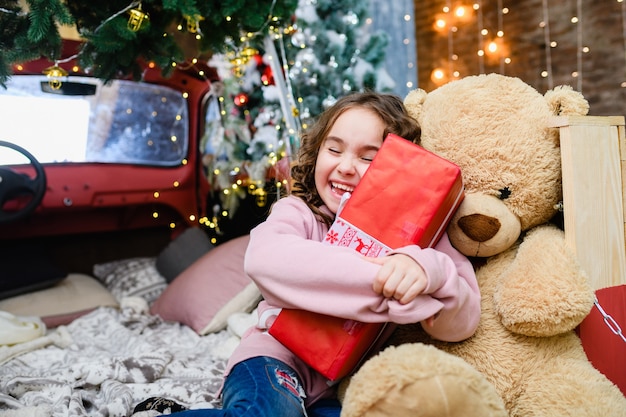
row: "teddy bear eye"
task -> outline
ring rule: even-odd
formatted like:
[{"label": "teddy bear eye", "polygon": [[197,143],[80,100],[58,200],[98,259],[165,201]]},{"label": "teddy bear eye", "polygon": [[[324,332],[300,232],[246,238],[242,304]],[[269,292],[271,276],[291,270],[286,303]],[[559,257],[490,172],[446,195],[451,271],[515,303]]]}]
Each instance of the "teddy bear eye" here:
[{"label": "teddy bear eye", "polygon": [[507,187],[505,187],[499,190],[498,189],[499,194],[499,198],[502,200],[508,199],[511,193],[510,189]]}]

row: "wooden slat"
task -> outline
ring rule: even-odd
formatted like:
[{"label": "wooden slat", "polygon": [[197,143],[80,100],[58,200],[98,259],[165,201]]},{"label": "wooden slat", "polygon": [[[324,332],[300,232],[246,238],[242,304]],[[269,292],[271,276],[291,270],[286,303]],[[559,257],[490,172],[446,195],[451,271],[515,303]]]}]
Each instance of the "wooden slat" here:
[{"label": "wooden slat", "polygon": [[624,116],[568,116],[553,118],[550,122],[550,127],[559,127],[561,144],[563,183],[564,224],[566,240],[575,251],[582,266],[587,273],[594,289],[599,289],[626,283],[626,252],[625,194],[623,185],[625,181],[624,162],[625,149],[624,138]]},{"label": "wooden slat", "polygon": [[618,131],[620,147],[621,176],[622,184],[622,200],[624,211],[624,233],[626,237],[626,146],[625,129],[623,125],[618,125]]}]

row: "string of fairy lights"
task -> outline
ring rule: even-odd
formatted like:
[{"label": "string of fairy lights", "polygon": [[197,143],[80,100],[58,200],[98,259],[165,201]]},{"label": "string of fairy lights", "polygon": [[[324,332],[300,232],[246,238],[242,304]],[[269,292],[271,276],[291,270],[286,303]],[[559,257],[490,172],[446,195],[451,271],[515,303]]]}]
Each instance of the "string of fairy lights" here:
[{"label": "string of fairy lights", "polygon": [[[237,76],[242,76],[242,70],[247,64],[259,51],[250,46],[250,40],[260,36],[264,37],[264,44],[272,61],[278,63],[282,62],[274,46],[275,41],[283,42],[282,36],[286,33],[293,33],[294,29],[292,25],[284,28],[273,25],[278,20],[272,14],[276,0],[271,4],[266,22],[257,32],[242,33],[239,47],[233,43],[229,45],[231,50],[226,55],[233,73]],[[124,14],[128,15],[127,29],[134,32],[141,30],[142,26],[150,19],[149,14],[144,11],[140,1],[134,1],[103,21],[98,27],[96,31],[115,18]],[[80,51],[73,55],[62,59],[55,60],[53,65],[43,70],[43,74],[47,76],[50,87],[54,89],[60,89],[70,73],[60,65],[78,60]],[[286,116],[285,121],[289,135],[295,136],[300,127],[297,121],[295,102],[290,88],[284,84],[285,80],[281,83],[277,83],[282,92],[281,96],[287,98],[283,105],[283,112]],[[248,187],[250,193],[256,197],[257,202],[261,207],[267,200],[267,194],[262,185],[257,181],[249,181],[237,179],[231,186],[222,190],[224,194],[234,193],[238,187]],[[215,230],[220,235],[219,225],[221,218],[229,217],[230,213],[226,210],[219,210],[217,206],[213,208],[212,217],[200,217],[193,213],[188,215],[188,219]],[[194,35],[197,41],[203,36],[199,23],[203,16],[183,16],[183,21],[175,27],[180,32],[185,31]],[[201,66],[197,65],[200,61],[200,57],[192,57],[183,62],[172,62],[171,66],[186,70],[197,69],[197,75],[207,83],[211,83]],[[268,165],[273,166],[286,154],[277,155],[273,151],[267,161]],[[286,185],[286,179],[277,178],[275,186],[278,190]],[[18,64],[13,67],[17,74],[25,69],[23,65]],[[75,64],[71,69],[71,73],[81,73],[81,68]],[[72,29],[67,38],[80,38]],[[280,67],[274,67],[274,74],[282,74]],[[155,191],[152,196],[156,199],[160,197],[159,192]],[[222,103],[227,99],[222,95],[217,98]],[[183,99],[189,97],[189,92],[182,92]],[[151,215],[155,218],[159,218],[160,214],[156,211]],[[221,116],[228,116],[222,107]],[[180,187],[179,183],[175,180],[173,187]],[[148,68],[154,68],[154,63],[148,63]],[[172,222],[169,227],[176,228],[176,223]],[[162,36],[172,36],[168,32]],[[279,80],[280,76],[273,79]],[[183,160],[183,165],[188,162]]]},{"label": "string of fairy lights", "polygon": [[548,88],[552,88],[554,84],[553,83],[552,58],[551,52],[553,48],[557,46],[557,43],[551,39],[550,20],[548,0],[542,0],[542,11],[543,19],[538,25],[543,28],[544,40],[544,47],[546,62],[546,68],[542,72],[542,77],[547,78],[548,84]]},{"label": "string of fairy lights", "polygon": [[386,51],[385,58],[385,67],[390,76],[396,83],[393,89],[394,93],[401,97],[405,97],[409,92],[417,87],[417,56],[415,18],[415,7],[414,0],[395,0],[391,2],[387,0],[370,0],[369,9],[371,14],[365,21],[364,30],[369,32],[384,31],[389,35],[389,46]]},{"label": "string of fairy lights", "polygon": [[[431,71],[431,80],[439,85],[470,74],[459,62],[457,37],[461,28],[475,30],[476,47],[475,54],[480,74],[485,71],[485,59],[496,62],[500,73],[506,74],[508,65],[512,63],[511,52],[511,42],[507,35],[507,19],[515,3],[509,0],[484,1],[445,0],[441,11],[433,16],[434,29],[446,42],[447,50],[441,64]],[[266,23],[257,33],[241,33],[240,46],[232,45],[231,52],[226,55],[234,73],[240,72],[258,52],[248,41],[263,36],[266,51],[274,74],[289,73],[290,69],[286,67],[287,61],[284,57],[285,37],[294,35],[297,31],[294,26],[280,27],[275,25],[276,19],[271,15],[275,0],[268,11]],[[301,111],[298,107],[298,98],[294,96],[289,77],[273,77],[281,92],[281,105],[288,136],[296,137],[302,126]],[[585,43],[582,23],[583,15],[583,0],[575,0],[575,7],[569,18],[576,41],[576,68],[570,72],[572,79],[576,81],[576,89],[582,92],[583,68],[585,57],[591,50]],[[558,42],[552,38],[551,23],[555,17],[550,15],[550,0],[541,0],[541,19],[537,24],[543,33],[544,43],[545,67],[539,69],[541,77],[545,78],[549,88],[553,87],[552,55],[558,46]],[[141,1],[134,1],[102,22],[100,26],[123,14],[128,14],[128,29],[134,31],[140,30],[142,25],[151,18],[142,8]],[[76,55],[57,61],[43,72],[49,77],[51,87],[58,88],[68,73],[58,65],[76,59]],[[183,16],[177,30],[191,33],[199,40],[203,36],[199,23],[203,16]],[[626,0],[615,0],[621,5],[624,63],[626,69]],[[293,144],[289,143],[282,154],[274,154],[269,160],[270,166],[293,152]],[[257,194],[260,202],[264,202],[265,190],[256,180],[251,186],[250,192]],[[402,35],[402,43],[415,52],[414,32]],[[416,57],[407,54],[406,71],[416,76]],[[192,67],[200,61],[201,57],[195,57],[183,62],[172,62],[172,66]],[[401,18],[406,25],[414,26],[414,11],[402,12]],[[211,220],[203,219],[209,227],[217,227],[219,216],[229,216],[227,212],[216,213]],[[417,87],[410,75],[403,86],[409,89]],[[381,16],[375,14],[366,24],[379,23]],[[626,72],[625,68],[621,85],[626,88]],[[197,74],[209,82],[200,67]],[[277,188],[284,187],[286,179],[276,183]],[[495,23],[487,20],[486,16],[495,17]],[[234,183],[233,187],[243,187],[244,183]],[[233,193],[234,189],[224,189],[224,193]],[[70,71],[78,72],[79,68],[75,67]],[[223,102],[226,98],[222,96],[218,99]],[[493,7],[497,10],[484,10]]]},{"label": "string of fairy lights", "polygon": [[[465,37],[472,26],[477,31],[475,55],[478,73],[485,73],[485,60],[488,56],[493,61],[497,60],[499,73],[506,74],[508,65],[512,63],[511,50],[515,41],[506,37],[506,19],[515,3],[511,1],[498,0],[488,2],[477,0],[473,2],[453,0],[445,0],[440,12],[433,15],[433,28],[442,38],[447,37],[447,52],[445,58],[435,63],[431,73],[431,80],[437,86],[470,74],[469,70],[462,65],[457,51],[461,29]],[[548,88],[553,88],[555,75],[553,61],[554,55],[559,49],[559,42],[555,39],[551,24],[559,18],[561,37],[563,30],[562,18],[569,19],[571,40],[575,41],[575,63],[569,74],[576,89],[581,92],[583,88],[583,71],[585,59],[592,51],[586,41],[583,25],[584,13],[583,0],[572,0],[571,15],[552,15],[549,0],[541,0],[541,19],[537,24],[542,34],[544,59],[542,67],[538,68],[539,75],[546,80]],[[626,88],[626,0],[616,0],[621,6],[622,33],[624,53],[624,73],[620,75],[620,86]],[[494,23],[485,21],[486,12],[498,20]],[[484,10],[485,4],[497,10]]]},{"label": "string of fairy lights", "polygon": [[[279,97],[284,129],[280,134],[287,141],[282,141],[282,146],[268,155],[266,169],[271,169],[280,160],[285,158],[289,161],[297,145],[297,137],[303,125],[300,117],[302,110],[298,106],[302,99],[295,97],[289,75],[291,71],[285,52],[285,38],[292,38],[286,42],[292,44],[299,30],[295,24],[277,25],[271,11],[275,1],[270,8],[265,25],[255,33],[242,33],[238,45],[230,44],[231,51],[224,55],[232,73],[237,77],[242,77],[250,60],[258,59],[259,51],[252,46],[252,40],[263,39],[264,57],[272,67],[273,81],[280,91]],[[232,179],[232,183],[219,187],[223,200],[228,200],[241,195],[243,191],[254,196],[259,206],[265,205],[269,194],[264,188],[266,175],[247,176],[243,171],[250,173],[249,167],[243,165],[225,173]],[[150,16],[143,9],[140,1],[134,1],[105,20],[99,25],[96,31],[113,19],[127,13],[128,19],[127,29],[133,31],[139,31],[145,23],[150,20]],[[44,71],[52,88],[60,88],[68,72],[60,66],[77,58],[78,54],[57,61]],[[224,204],[220,207],[214,206],[212,216],[200,218],[193,215],[189,217],[192,221],[197,221],[219,232],[220,219],[231,216],[232,210]],[[200,29],[200,16],[186,16],[175,28],[179,31],[185,31],[194,35],[198,41],[203,35]],[[200,57],[187,57],[185,62],[171,62],[172,66],[187,70],[194,67],[200,61]],[[230,117],[223,104],[232,99],[221,94],[217,99],[222,105],[221,116],[226,118]],[[274,186],[280,196],[280,189],[284,189],[288,180],[283,177],[276,178]],[[411,13],[405,13],[402,19],[405,24],[411,24]],[[210,171],[214,178],[222,174],[218,166]],[[409,47],[415,46],[406,35],[402,42]],[[208,83],[210,82],[199,68],[197,73]],[[235,101],[245,99],[245,93],[234,97]],[[407,66],[415,68],[415,62],[410,59]],[[406,84],[407,89],[414,85],[410,79]],[[74,67],[72,72],[80,72],[80,68]],[[348,10],[345,19],[349,19],[351,15]],[[169,32],[162,36],[173,36]],[[243,106],[241,102],[233,104]],[[150,62],[149,67],[155,66]]]},{"label": "string of fairy lights", "polygon": [[[268,17],[265,23],[258,31],[242,34],[240,40],[242,46],[237,46],[231,42],[230,44],[232,51],[230,56],[234,66],[238,67],[244,65],[251,57],[257,51],[249,47],[249,40],[264,34],[265,29],[273,22],[277,21],[277,18],[271,15],[277,0],[273,0],[269,10]],[[128,21],[127,26],[129,30],[135,32],[139,31],[144,23],[150,20],[148,13],[143,10],[141,1],[133,1],[128,5],[101,22],[99,26],[94,30],[94,34],[101,28],[116,17],[126,13],[128,14]],[[58,89],[62,83],[61,79],[68,75],[67,71],[60,67],[59,64],[69,62],[77,59],[81,52],[80,51],[73,55],[62,59],[56,60],[53,66],[45,69],[44,74],[50,78],[51,87]],[[205,18],[200,15],[185,15],[183,18],[186,24],[180,23],[176,27],[179,32],[185,31],[194,34],[196,39],[200,40],[203,35],[200,26],[200,22]],[[189,60],[191,65],[197,64],[199,58],[195,57]],[[174,61],[171,65],[175,67],[180,64]],[[166,31],[164,37],[171,36]],[[231,20],[227,15],[226,20]],[[79,71],[76,67],[75,72]]]}]

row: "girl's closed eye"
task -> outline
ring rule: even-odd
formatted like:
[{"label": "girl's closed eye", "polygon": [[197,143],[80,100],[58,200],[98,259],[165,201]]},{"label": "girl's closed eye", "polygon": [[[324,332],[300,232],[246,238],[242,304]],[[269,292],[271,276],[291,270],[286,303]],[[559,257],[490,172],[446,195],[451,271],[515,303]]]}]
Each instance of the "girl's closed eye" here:
[{"label": "girl's closed eye", "polygon": [[327,138],[324,144],[324,148],[329,152],[335,154],[340,154],[344,151],[344,146],[342,146],[342,142],[340,139],[332,137],[328,137],[330,138]]},{"label": "girl's closed eye", "polygon": [[368,154],[362,156],[361,159],[365,161],[366,162],[370,163],[372,162],[374,158],[376,153],[370,154],[372,153],[368,153]]},{"label": "girl's closed eye", "polygon": [[340,154],[341,152],[340,150],[336,148],[331,147],[327,149],[330,150],[328,151],[334,154]]}]

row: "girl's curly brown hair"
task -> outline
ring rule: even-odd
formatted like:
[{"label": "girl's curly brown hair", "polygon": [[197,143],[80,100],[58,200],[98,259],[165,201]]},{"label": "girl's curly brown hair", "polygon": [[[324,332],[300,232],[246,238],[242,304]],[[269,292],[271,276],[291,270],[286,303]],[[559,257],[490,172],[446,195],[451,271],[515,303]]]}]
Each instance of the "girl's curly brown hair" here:
[{"label": "girl's curly brown hair", "polygon": [[303,199],[314,213],[330,227],[334,219],[321,211],[319,207],[324,204],[315,186],[315,167],[318,153],[337,118],[347,110],[353,108],[363,108],[371,110],[381,118],[386,127],[384,131],[382,140],[384,140],[388,133],[393,133],[415,143],[419,144],[421,131],[418,124],[407,112],[401,99],[397,96],[391,94],[366,91],[347,95],[340,98],[337,102],[322,113],[314,125],[302,135],[300,148],[297,155],[297,159],[291,168],[292,183],[290,193]]}]

